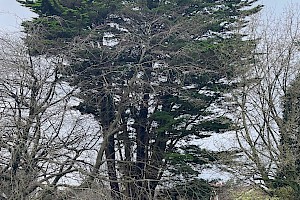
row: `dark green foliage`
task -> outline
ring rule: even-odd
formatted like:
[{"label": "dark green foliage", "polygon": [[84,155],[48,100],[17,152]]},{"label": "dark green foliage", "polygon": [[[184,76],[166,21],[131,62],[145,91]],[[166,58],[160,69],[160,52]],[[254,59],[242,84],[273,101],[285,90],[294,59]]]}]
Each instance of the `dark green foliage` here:
[{"label": "dark green foliage", "polygon": [[208,168],[206,165],[210,164],[219,159],[218,155],[216,153],[208,151],[204,149],[199,148],[199,146],[195,145],[183,145],[183,146],[175,148],[174,147],[174,152],[166,154],[166,159],[168,160],[170,167],[169,171],[170,173],[174,173],[174,175],[178,174],[182,175],[185,179],[188,179],[199,175],[203,169]]},{"label": "dark green foliage", "polygon": [[179,183],[177,183],[172,187],[168,189],[164,190],[159,194],[158,199],[180,199],[201,200],[210,200],[212,195],[213,195],[213,191],[211,187],[208,182],[202,179],[191,179],[193,180],[186,181]]}]

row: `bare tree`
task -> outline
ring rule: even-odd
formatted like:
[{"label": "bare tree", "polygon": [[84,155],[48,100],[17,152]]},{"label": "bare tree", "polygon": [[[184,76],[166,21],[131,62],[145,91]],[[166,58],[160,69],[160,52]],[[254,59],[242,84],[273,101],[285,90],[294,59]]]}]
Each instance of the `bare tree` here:
[{"label": "bare tree", "polygon": [[[245,31],[252,33],[251,37],[255,40],[259,39],[259,45],[253,53],[253,62],[248,64],[244,75],[240,80],[241,85],[240,89],[236,91],[235,98],[236,102],[239,106],[238,115],[236,116],[237,122],[236,134],[239,147],[243,153],[243,157],[239,160],[242,164],[234,167],[233,171],[237,172],[244,179],[249,180],[259,185],[267,191],[271,193],[271,189],[275,187],[278,174],[282,171],[286,171],[287,166],[299,159],[299,153],[295,154],[296,152],[286,143],[284,138],[292,138],[296,137],[295,126],[299,127],[299,123],[295,124],[295,117],[298,118],[297,113],[293,111],[289,115],[291,119],[287,119],[284,115],[285,109],[283,105],[290,92],[296,94],[291,96],[295,105],[295,99],[299,98],[295,92],[299,87],[298,80],[294,81],[299,73],[299,48],[298,44],[300,37],[299,31],[300,21],[299,13],[296,9],[287,9],[283,16],[276,18],[272,17],[262,18],[259,15],[252,19],[252,26]],[[297,177],[294,181],[299,182]],[[291,87],[292,82],[294,86]]]},{"label": "bare tree", "polygon": [[27,46],[24,45],[19,41],[6,38],[0,38],[0,61],[1,65],[0,84],[0,152],[1,156],[0,167],[0,193],[4,199],[46,199],[47,195],[51,195],[60,186],[67,186],[79,184],[81,179],[80,172],[86,170],[92,165],[93,155],[93,149],[98,147],[99,126],[86,116],[82,116],[79,112],[69,109],[77,103],[71,96],[74,92],[75,88],[70,87],[60,79],[58,72],[63,66],[63,59],[58,57],[52,58],[48,58],[44,56],[32,57]]}]

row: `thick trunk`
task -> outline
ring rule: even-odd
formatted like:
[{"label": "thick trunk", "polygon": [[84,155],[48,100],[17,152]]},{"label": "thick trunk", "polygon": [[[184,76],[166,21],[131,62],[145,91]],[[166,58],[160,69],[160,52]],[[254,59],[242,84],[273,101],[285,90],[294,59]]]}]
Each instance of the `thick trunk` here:
[{"label": "thick trunk", "polygon": [[137,178],[140,179],[144,178],[145,163],[147,160],[147,155],[148,137],[149,139],[148,134],[146,129],[147,123],[148,108],[144,106],[142,106],[140,111],[138,124],[136,141],[137,145],[137,156],[136,161]]},{"label": "thick trunk", "polygon": [[108,137],[108,144],[105,150],[105,154],[107,161],[107,167],[110,184],[111,190],[111,194],[114,200],[115,199],[120,199],[119,194],[120,196],[119,184],[118,186],[117,177],[115,159],[115,144],[114,135],[112,135]]},{"label": "thick trunk", "polygon": [[145,200],[149,199],[149,196],[147,188],[147,181],[144,181],[145,177],[145,167],[148,160],[148,152],[149,138],[149,134],[147,129],[148,115],[148,105],[147,105],[149,97],[150,96],[146,95],[144,97],[144,102],[140,107],[140,109],[137,121],[137,134],[136,138],[137,150],[137,154],[135,168],[135,179],[137,180],[136,185],[136,189],[134,198],[140,200]]}]

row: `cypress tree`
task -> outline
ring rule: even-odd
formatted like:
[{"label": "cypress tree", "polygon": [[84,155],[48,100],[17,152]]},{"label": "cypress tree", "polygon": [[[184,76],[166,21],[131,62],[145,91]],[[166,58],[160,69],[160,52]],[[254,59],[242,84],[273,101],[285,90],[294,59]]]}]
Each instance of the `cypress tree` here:
[{"label": "cypress tree", "polygon": [[92,114],[99,122],[103,129],[103,142],[91,173],[85,184],[89,184],[96,179],[101,163],[106,163],[108,168],[108,178],[114,199],[120,199],[119,192],[134,199],[148,199],[154,196],[155,189],[167,172],[181,181],[180,176],[189,181],[198,176],[206,164],[219,160],[219,154],[204,149],[199,145],[189,143],[210,136],[214,133],[221,133],[230,129],[230,119],[216,114],[210,108],[224,101],[223,94],[231,89],[232,85],[228,84],[229,80],[236,78],[243,67],[243,62],[248,62],[249,56],[255,45],[252,41],[248,41],[236,31],[247,24],[246,18],[260,10],[261,6],[253,7],[254,0],[222,0],[218,1],[204,0],[133,0],[129,1],[113,0],[83,0],[74,2],[58,0],[39,0],[35,1],[19,1],[40,16],[23,24],[28,34],[27,38],[34,37],[39,39],[37,45],[31,49],[33,55],[44,54],[54,56],[60,54],[65,54],[70,64],[62,69],[62,77],[72,85],[80,87],[81,92],[77,96],[83,100],[76,108],[83,113]]}]

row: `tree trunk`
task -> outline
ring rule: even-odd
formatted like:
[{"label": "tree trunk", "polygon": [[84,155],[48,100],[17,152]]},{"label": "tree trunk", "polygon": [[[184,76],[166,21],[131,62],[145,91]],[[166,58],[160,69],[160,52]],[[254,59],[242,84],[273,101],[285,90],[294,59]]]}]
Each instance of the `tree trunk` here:
[{"label": "tree trunk", "polygon": [[111,190],[111,194],[114,200],[115,199],[120,199],[120,192],[118,183],[116,170],[115,155],[115,144],[114,135],[112,135],[108,137],[108,144],[105,150],[105,154],[107,161],[107,167],[110,184]]},{"label": "tree trunk", "polygon": [[[108,143],[107,141],[107,145],[105,148],[105,154],[107,161],[108,179],[109,177],[111,192],[112,198],[115,200],[119,200],[120,198],[120,192],[119,185],[117,181],[117,176],[115,158],[115,140],[114,135],[110,135],[107,137]],[[105,135],[105,132],[113,121],[114,117],[114,111],[113,98],[110,94],[106,94],[108,95],[104,97],[103,98],[101,102],[101,120],[103,128]]]},{"label": "tree trunk", "polygon": [[163,133],[159,133],[154,144],[152,155],[150,160],[150,164],[148,165],[147,170],[146,179],[150,180],[147,187],[148,193],[152,195],[153,196],[155,192],[155,189],[158,184],[160,180],[160,175],[159,177],[160,171],[163,165],[163,161],[165,154],[167,143],[166,135],[163,131]]},{"label": "tree trunk", "polygon": [[132,177],[133,173],[134,175],[132,163],[131,148],[132,143],[131,142],[127,130],[124,130],[124,137],[123,142],[124,140],[125,156],[125,160],[123,167],[125,168],[123,169],[125,184],[124,182],[125,188],[125,194],[123,194],[127,197],[132,197],[133,193],[135,193],[135,188],[134,182],[131,181]]}]

